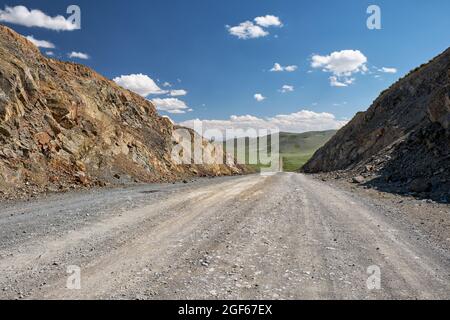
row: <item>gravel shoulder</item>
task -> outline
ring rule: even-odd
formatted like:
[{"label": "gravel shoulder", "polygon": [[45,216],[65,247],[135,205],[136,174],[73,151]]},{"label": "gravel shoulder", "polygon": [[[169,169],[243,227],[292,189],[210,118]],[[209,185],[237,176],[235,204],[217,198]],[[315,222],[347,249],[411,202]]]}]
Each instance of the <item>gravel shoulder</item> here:
[{"label": "gravel shoulder", "polygon": [[[319,299],[417,299],[450,298],[450,250],[443,238],[427,234],[427,223],[416,228],[414,212],[409,217],[407,208],[394,201],[390,203],[358,190],[299,174],[284,173],[271,176],[254,175],[201,180],[188,184],[139,186],[122,189],[110,189],[60,195],[34,201],[4,204],[0,210],[0,299]],[[68,266],[79,266],[81,271],[81,290],[66,289]],[[368,290],[368,267],[377,266],[381,272],[381,289]],[[448,207],[441,207],[442,215],[448,214]]]},{"label": "gravel shoulder", "polygon": [[368,206],[379,208],[386,215],[397,221],[417,235],[417,238],[431,246],[436,247],[443,251],[450,250],[450,204],[436,202],[429,199],[418,198],[411,195],[401,195],[394,193],[380,191],[362,184],[356,184],[347,178],[331,179],[325,174],[312,176],[333,188],[339,189],[343,192],[350,193],[362,198]]}]

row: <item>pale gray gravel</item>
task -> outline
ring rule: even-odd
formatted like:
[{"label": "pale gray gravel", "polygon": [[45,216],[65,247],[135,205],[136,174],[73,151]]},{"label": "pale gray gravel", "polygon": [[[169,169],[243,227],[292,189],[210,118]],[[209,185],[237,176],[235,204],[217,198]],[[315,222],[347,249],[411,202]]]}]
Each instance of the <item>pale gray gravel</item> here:
[{"label": "pale gray gravel", "polygon": [[[450,298],[450,257],[448,246],[427,241],[427,235],[417,228],[412,228],[405,217],[394,214],[395,209],[360,195],[299,174],[284,173],[266,177],[255,175],[214,179],[202,179],[190,184],[140,186],[51,196],[45,199],[19,203],[4,203],[0,211],[0,299],[108,299],[386,299],[417,299]],[[82,290],[68,290],[66,268],[70,265],[81,266]],[[369,266],[378,266],[381,271],[381,290],[368,290],[367,283]]]}]

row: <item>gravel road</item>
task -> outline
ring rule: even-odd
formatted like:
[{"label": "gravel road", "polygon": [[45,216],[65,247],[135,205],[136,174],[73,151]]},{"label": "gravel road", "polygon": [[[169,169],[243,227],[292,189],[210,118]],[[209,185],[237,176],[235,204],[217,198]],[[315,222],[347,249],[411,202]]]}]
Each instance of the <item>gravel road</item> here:
[{"label": "gravel road", "polygon": [[[450,249],[423,240],[420,230],[411,227],[405,218],[399,219],[389,209],[359,195],[301,174],[282,173],[271,176],[256,175],[199,180],[188,184],[138,186],[126,188],[64,194],[27,202],[3,203],[0,210],[0,299],[282,299],[415,299],[450,298]],[[80,267],[81,289],[67,289],[68,266]]]}]

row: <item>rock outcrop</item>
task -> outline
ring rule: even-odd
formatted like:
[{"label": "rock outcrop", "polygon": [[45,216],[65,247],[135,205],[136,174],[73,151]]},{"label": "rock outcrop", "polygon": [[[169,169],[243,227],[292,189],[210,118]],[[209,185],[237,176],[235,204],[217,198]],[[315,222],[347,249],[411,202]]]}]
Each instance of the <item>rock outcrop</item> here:
[{"label": "rock outcrop", "polygon": [[341,170],[349,172],[354,176],[362,175],[368,182],[391,191],[410,192],[448,202],[450,195],[450,49],[447,49],[444,53],[413,71],[379,96],[367,112],[359,113],[322,148],[318,151],[302,170],[307,173],[328,172]]},{"label": "rock outcrop", "polygon": [[[173,138],[174,125],[169,119],[159,116],[151,102],[119,86],[85,66],[73,63],[63,62],[44,57],[34,45],[7,27],[0,26],[0,196],[27,194],[36,192],[66,190],[80,186],[100,186],[139,182],[162,182],[179,180],[194,176],[214,176],[246,173],[246,168],[235,164],[181,165],[174,162],[171,156],[171,149],[178,143]],[[203,140],[202,148],[219,148]]]}]

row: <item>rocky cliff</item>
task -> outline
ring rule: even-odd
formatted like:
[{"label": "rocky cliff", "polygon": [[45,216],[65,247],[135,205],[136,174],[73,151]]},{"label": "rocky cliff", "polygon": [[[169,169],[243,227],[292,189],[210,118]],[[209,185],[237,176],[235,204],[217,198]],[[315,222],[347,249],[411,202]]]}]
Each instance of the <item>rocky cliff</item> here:
[{"label": "rocky cliff", "polygon": [[437,199],[448,199],[450,190],[450,49],[447,49],[444,53],[413,71],[379,96],[367,112],[359,113],[323,147],[313,157],[302,169],[308,173],[326,172],[342,170],[362,175],[357,180],[369,182],[399,192],[407,191],[425,196],[431,195]]},{"label": "rocky cliff", "polygon": [[[154,106],[147,100],[122,88],[83,65],[58,61],[44,57],[34,45],[7,27],[0,26],[0,196],[6,196],[63,190],[76,187],[139,182],[158,182],[173,181],[193,176],[213,176],[245,173],[246,168],[231,163],[227,165],[215,164],[201,166],[195,165],[179,165],[172,160],[171,150],[178,142],[173,137],[174,126],[169,119],[159,116]],[[203,148],[220,148],[203,140]]]}]

